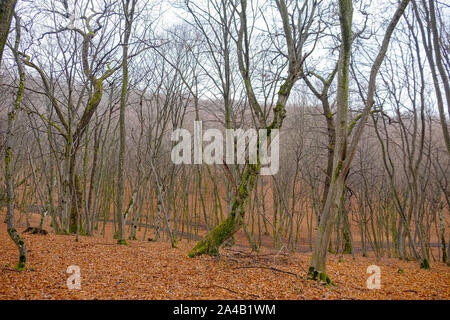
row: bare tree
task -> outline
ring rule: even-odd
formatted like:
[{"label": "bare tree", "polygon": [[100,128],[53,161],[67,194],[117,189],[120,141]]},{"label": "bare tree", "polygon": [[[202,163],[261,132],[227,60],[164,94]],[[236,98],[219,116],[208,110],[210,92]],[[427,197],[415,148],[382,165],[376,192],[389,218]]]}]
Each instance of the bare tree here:
[{"label": "bare tree", "polygon": [[15,268],[18,270],[23,270],[26,268],[27,252],[26,245],[15,227],[15,220],[14,211],[15,197],[13,175],[13,171],[11,166],[11,162],[13,157],[13,142],[12,142],[14,127],[17,115],[21,108],[21,103],[25,85],[25,74],[23,66],[18,54],[21,33],[20,32],[20,21],[16,14],[14,15],[16,23],[15,22],[16,36],[14,45],[12,48],[15,60],[17,65],[19,77],[19,85],[14,103],[14,104],[8,114],[8,123],[6,135],[6,146],[4,162],[5,168],[5,179],[7,199],[6,198],[7,207],[7,211],[5,219],[5,223],[7,224],[7,232],[18,248],[19,252],[19,261]]},{"label": "bare tree", "polygon": [[348,135],[349,125],[348,121],[349,77],[349,66],[351,53],[353,5],[351,0],[341,0],[339,4],[339,12],[342,41],[339,58],[338,75],[337,108],[335,121],[336,135],[336,144],[333,162],[333,176],[322,213],[310,266],[308,273],[309,279],[325,281],[328,285],[332,283],[326,272],[326,257],[331,236],[332,228],[340,206],[346,178],[360,138],[365,126],[374,102],[374,97],[377,74],[385,56],[393,32],[410,0],[404,0],[400,2],[385,32],[384,39],[371,69],[365,106],[352,140],[348,147]]},{"label": "bare tree", "polygon": [[14,10],[17,0],[1,0],[0,3],[0,66],[2,65],[1,64],[3,53],[4,48],[9,32],[11,22]]},{"label": "bare tree", "polygon": [[[241,0],[239,19],[240,23],[237,42],[237,51],[239,68],[243,81],[249,105],[255,117],[258,128],[267,128],[267,137],[269,141],[272,130],[281,128],[286,114],[286,105],[292,89],[301,74],[304,60],[309,53],[304,51],[304,46],[309,36],[314,33],[310,31],[319,1],[305,1],[304,7],[300,8],[291,2],[292,9],[298,16],[298,22],[302,25],[292,25],[287,5],[284,0],[276,1],[277,10],[282,23],[282,29],[286,50],[282,55],[287,65],[287,76],[283,79],[277,95],[277,100],[273,109],[273,120],[269,123],[256,96],[254,86],[250,72],[252,68],[250,40],[250,31],[248,22],[247,1]],[[257,164],[247,163],[234,199],[229,217],[216,227],[190,251],[189,256],[205,254],[216,255],[221,244],[232,236],[241,228],[244,218],[249,195],[252,191],[261,166],[260,159]],[[295,30],[304,30],[299,35]]]},{"label": "bare tree", "polygon": [[124,183],[123,175],[124,167],[124,160],[126,148],[125,138],[126,134],[125,121],[125,112],[128,94],[128,49],[132,26],[134,18],[135,8],[137,0],[123,0],[122,4],[125,21],[125,28],[122,43],[122,83],[120,105],[120,117],[119,121],[120,127],[120,148],[119,153],[118,176],[117,208],[118,232],[118,244],[126,244],[124,226],[125,223],[123,211]]}]

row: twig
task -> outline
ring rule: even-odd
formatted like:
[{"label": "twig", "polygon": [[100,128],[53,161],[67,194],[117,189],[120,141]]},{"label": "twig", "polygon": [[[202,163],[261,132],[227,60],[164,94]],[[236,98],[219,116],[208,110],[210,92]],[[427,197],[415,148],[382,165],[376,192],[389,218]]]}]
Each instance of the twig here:
[{"label": "twig", "polygon": [[304,280],[304,278],[295,273],[287,271],[286,271],[272,267],[266,266],[239,266],[241,267],[236,267],[232,269],[240,269],[257,268],[266,269],[282,273],[284,273],[295,276],[297,278],[300,280]]}]

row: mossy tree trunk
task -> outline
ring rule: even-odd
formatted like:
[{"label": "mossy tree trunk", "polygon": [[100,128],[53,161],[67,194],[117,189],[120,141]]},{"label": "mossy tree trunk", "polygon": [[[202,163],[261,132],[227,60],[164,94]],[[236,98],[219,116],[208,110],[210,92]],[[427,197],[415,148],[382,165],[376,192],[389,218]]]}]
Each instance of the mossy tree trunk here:
[{"label": "mossy tree trunk", "polygon": [[[139,190],[135,189],[133,192],[123,218],[125,222],[130,215],[136,205],[136,201],[138,196]],[[135,209],[134,216],[131,220],[132,221],[131,225],[131,229],[129,233],[129,240],[137,240],[136,237],[136,230],[138,222],[138,215]]]},{"label": "mossy tree trunk", "polygon": [[349,221],[348,220],[348,212],[344,209],[346,208],[342,206],[341,211],[344,220],[343,223],[343,241],[344,239],[343,252],[345,254],[351,254],[353,253],[352,246],[352,238]]},{"label": "mossy tree trunk", "polygon": [[[102,176],[101,167],[100,165],[100,172],[97,176],[97,165],[99,159],[100,137],[100,131],[98,125],[95,130],[94,137],[94,149],[93,154],[92,167],[89,180],[91,181],[89,188],[88,194],[85,205],[86,207],[86,215],[90,222],[86,223],[87,227],[86,233],[89,235],[92,235],[95,229],[95,223],[97,222],[96,215],[97,194],[96,190]],[[94,206],[92,204],[94,199]],[[97,181],[95,178],[97,177]]]},{"label": "mossy tree trunk", "polygon": [[16,25],[16,38],[13,52],[18,69],[19,77],[19,84],[18,89],[12,110],[8,113],[8,117],[6,137],[6,148],[4,161],[5,169],[6,198],[7,210],[5,221],[7,225],[7,232],[18,248],[19,254],[19,259],[15,269],[20,270],[26,269],[27,251],[26,246],[15,227],[14,207],[15,201],[15,197],[13,175],[13,170],[11,167],[11,163],[13,156],[13,136],[14,126],[17,115],[20,110],[21,102],[24,90],[25,82],[25,75],[22,64],[18,56],[18,48],[20,41],[20,23],[19,18],[15,15]]},{"label": "mossy tree trunk", "polygon": [[77,189],[75,185],[76,167],[76,157],[79,146],[88,125],[92,117],[100,104],[103,94],[103,82],[123,66],[121,62],[111,69],[108,63],[106,70],[98,78],[91,69],[90,54],[96,59],[96,50],[92,50],[93,40],[100,28],[93,30],[90,24],[91,18],[84,19],[86,31],[75,27],[60,29],[54,33],[67,32],[75,32],[81,35],[83,39],[80,51],[82,69],[85,76],[89,81],[92,91],[89,97],[87,104],[80,117],[78,123],[72,123],[76,117],[67,116],[63,110],[59,100],[55,97],[51,82],[43,69],[31,61],[31,57],[22,52],[20,54],[23,58],[23,63],[37,71],[43,83],[46,95],[49,99],[54,110],[61,125],[53,122],[44,116],[38,113],[39,116],[51,126],[57,130],[59,134],[65,138],[64,166],[62,180],[62,195],[60,205],[64,221],[63,225],[69,230],[76,230],[76,224],[77,206],[82,203],[82,197],[77,198]]},{"label": "mossy tree trunk", "polygon": [[[280,129],[286,115],[286,111],[285,107],[292,88],[302,72],[303,61],[305,57],[299,48],[295,48],[294,37],[286,4],[284,0],[275,2],[283,24],[283,30],[286,42],[287,52],[288,75],[280,87],[278,94],[277,101],[273,110],[273,121],[267,126],[267,115],[263,112],[254,92],[251,77],[250,41],[247,24],[247,0],[240,0],[241,10],[239,16],[240,27],[239,28],[237,44],[237,50],[239,70],[244,82],[245,90],[249,104],[257,120],[257,126],[267,129],[267,141],[270,141],[271,134],[273,129]],[[257,176],[260,171],[260,161],[258,152],[258,159],[257,164],[251,164],[247,162],[245,170],[233,199],[230,215],[221,223],[210,231],[204,240],[198,242],[194,248],[188,253],[191,257],[204,254],[217,255],[219,246],[231,238],[241,227],[244,222],[244,218],[249,197],[253,189]],[[312,26],[309,22],[305,22],[304,29],[304,37],[310,34],[306,31]],[[317,4],[314,4],[308,13],[311,19],[315,11]]]},{"label": "mossy tree trunk", "polygon": [[330,242],[333,226],[336,218],[339,211],[341,194],[342,195],[345,182],[345,179],[339,174],[334,176],[332,181],[331,181],[326,202],[322,212],[314,247],[311,263],[308,272],[308,278],[314,280],[321,280],[328,284],[333,284],[326,273],[326,259]]},{"label": "mossy tree trunk", "polygon": [[123,1],[123,12],[125,16],[125,29],[122,46],[122,82],[120,104],[119,127],[120,125],[120,148],[119,153],[118,176],[117,208],[118,232],[118,242],[116,243],[126,245],[127,243],[125,239],[125,216],[123,212],[124,204],[124,166],[126,146],[126,141],[125,112],[128,95],[128,49],[134,15],[136,0]]},{"label": "mossy tree trunk", "polygon": [[351,53],[353,6],[351,0],[340,0],[339,5],[340,13],[339,17],[340,21],[342,40],[339,57],[338,68],[337,111],[335,121],[335,131],[336,135],[335,146],[335,151],[333,155],[333,174],[328,188],[327,197],[320,218],[314,249],[308,274],[308,278],[314,280],[322,280],[328,284],[333,284],[326,273],[326,258],[330,242],[333,225],[338,214],[345,184],[346,172],[342,171],[343,161],[345,160],[347,152],[347,135],[348,125],[347,121],[348,105],[349,83],[349,66]]},{"label": "mossy tree trunk", "polygon": [[308,274],[308,278],[314,280],[321,280],[328,284],[333,284],[326,273],[326,258],[333,225],[339,210],[341,197],[344,191],[346,176],[349,170],[361,136],[374,103],[374,96],[376,84],[376,77],[385,55],[393,32],[397,24],[404,12],[410,0],[402,0],[398,6],[386,30],[381,47],[371,69],[365,106],[361,115],[357,117],[359,122],[349,147],[347,141],[348,133],[353,127],[353,123],[349,124],[347,119],[349,95],[349,65],[351,53],[351,47],[353,39],[352,30],[353,5],[351,0],[339,0],[339,16],[342,40],[340,50],[338,68],[337,101],[337,111],[335,120],[336,140],[333,164],[333,174],[318,228],[314,249]]},{"label": "mossy tree trunk", "polygon": [[78,233],[80,230],[83,234],[85,229],[80,229],[80,215],[83,209],[82,201],[83,202],[81,182],[80,181],[79,175],[75,174],[73,179],[73,183],[71,183],[71,204],[69,233]]},{"label": "mossy tree trunk", "polygon": [[251,190],[252,190],[255,183],[256,177],[259,171],[259,166],[255,165],[249,164],[241,181],[238,194],[233,202],[230,214],[225,220],[209,232],[205,239],[198,242],[194,248],[189,252],[189,256],[192,257],[203,254],[214,255],[218,255],[218,250],[221,244],[222,244],[229,239],[239,230],[243,223],[245,214],[247,201]]}]

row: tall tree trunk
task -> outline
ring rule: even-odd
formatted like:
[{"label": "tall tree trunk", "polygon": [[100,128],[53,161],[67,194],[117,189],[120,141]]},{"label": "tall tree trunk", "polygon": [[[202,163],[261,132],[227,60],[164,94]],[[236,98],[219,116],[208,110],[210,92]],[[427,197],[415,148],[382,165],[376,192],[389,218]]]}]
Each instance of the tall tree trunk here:
[{"label": "tall tree trunk", "polygon": [[444,90],[447,102],[447,111],[450,116],[450,85],[448,80],[448,76],[443,64],[442,59],[440,39],[440,36],[438,31],[436,15],[435,0],[429,0],[429,4],[430,22],[431,28],[433,35],[433,42],[437,68],[442,79],[442,83]]},{"label": "tall tree trunk", "polygon": [[[443,81],[447,102],[447,111],[450,112],[450,91],[446,73],[443,67],[440,49],[439,36],[437,30],[435,12],[433,0],[430,1],[430,8],[427,8],[425,0],[423,0],[424,10],[429,12],[425,18],[420,15],[416,1],[413,1],[413,7],[417,20],[428,62],[430,69],[435,91],[440,120],[440,122],[447,151],[450,155],[450,136],[446,117],[444,107],[444,103],[438,76],[438,72],[439,72]],[[433,57],[433,43],[434,45],[434,49],[436,60],[436,62]],[[426,20],[427,24],[425,29],[422,20]],[[437,70],[436,71],[436,65],[437,63]]]},{"label": "tall tree trunk", "polygon": [[[252,85],[250,74],[250,60],[249,37],[247,23],[247,0],[241,0],[240,25],[238,36],[237,47],[239,69],[244,82],[247,98],[252,109],[258,119],[260,128],[267,129],[267,140],[269,145],[272,130],[281,128],[283,121],[286,116],[286,104],[293,86],[298,79],[300,75],[303,62],[303,57],[299,57],[294,45],[290,21],[285,1],[283,0],[276,1],[277,7],[283,22],[283,28],[288,49],[289,65],[288,76],[282,84],[278,93],[277,101],[273,110],[273,120],[268,126],[266,123],[266,118],[256,98]],[[210,231],[204,240],[198,242],[194,248],[190,251],[189,256],[192,257],[204,254],[217,255],[219,246],[225,241],[231,238],[242,226],[248,200],[249,196],[252,192],[257,176],[260,171],[260,161],[259,154],[257,164],[253,164],[247,163],[238,188],[233,200],[230,215],[220,224]]]},{"label": "tall tree trunk", "polygon": [[118,239],[117,243],[126,245],[127,243],[125,239],[125,221],[123,212],[124,202],[124,162],[126,147],[125,111],[126,107],[128,94],[127,95],[128,87],[128,54],[129,38],[130,38],[135,6],[137,0],[131,0],[131,9],[130,6],[130,0],[123,1],[125,20],[125,29],[122,47],[123,51],[122,62],[122,82],[120,104],[120,116],[119,120],[120,130],[120,146],[119,153],[118,176],[117,205],[118,235]]},{"label": "tall tree trunk", "polygon": [[342,40],[340,51],[338,71],[337,112],[335,126],[336,133],[335,148],[333,163],[333,173],[328,190],[326,201],[322,211],[310,267],[308,271],[308,278],[315,280],[322,280],[329,284],[333,284],[326,274],[326,257],[330,241],[333,225],[339,210],[341,198],[344,190],[346,173],[342,172],[343,161],[345,160],[347,151],[347,121],[348,105],[349,83],[349,66],[351,53],[353,8],[351,0],[340,0],[340,20]]},{"label": "tall tree trunk", "polygon": [[7,39],[14,10],[17,0],[0,0],[0,65],[1,67],[2,56],[5,44]]},{"label": "tall tree trunk", "polygon": [[324,208],[323,208],[316,238],[315,246],[308,272],[308,278],[314,280],[321,280],[328,284],[333,284],[326,273],[326,257],[331,236],[332,228],[340,207],[339,205],[345,186],[345,179],[348,172],[360,138],[363,131],[374,102],[374,97],[376,81],[376,77],[385,55],[393,32],[404,11],[410,0],[402,0],[397,9],[386,30],[381,47],[371,69],[366,102],[360,121],[348,151],[347,144],[347,140],[349,127],[347,121],[348,105],[349,83],[349,65],[351,53],[353,8],[351,0],[339,0],[340,21],[342,40],[339,57],[338,74],[337,103],[337,110],[335,126],[336,134],[335,150],[333,164],[333,174]]},{"label": "tall tree trunk", "polygon": [[[442,262],[447,263],[448,259],[446,248],[445,235],[445,229],[443,211],[443,205],[444,204],[440,203],[438,211],[439,211],[440,231],[441,235],[442,253]],[[450,242],[449,245],[450,247]]]},{"label": "tall tree trunk", "polygon": [[18,67],[19,79],[19,86],[12,110],[8,113],[8,117],[6,137],[6,148],[4,161],[5,167],[6,200],[7,206],[7,211],[5,219],[5,223],[7,224],[7,232],[18,248],[19,254],[19,260],[15,268],[18,270],[23,270],[26,268],[27,252],[26,246],[15,227],[14,207],[15,199],[13,175],[13,171],[10,165],[13,157],[13,134],[14,126],[17,115],[20,110],[21,101],[24,90],[25,82],[25,75],[22,64],[20,60],[17,52],[20,41],[20,22],[17,16],[15,16],[16,24],[16,38],[13,52]]}]

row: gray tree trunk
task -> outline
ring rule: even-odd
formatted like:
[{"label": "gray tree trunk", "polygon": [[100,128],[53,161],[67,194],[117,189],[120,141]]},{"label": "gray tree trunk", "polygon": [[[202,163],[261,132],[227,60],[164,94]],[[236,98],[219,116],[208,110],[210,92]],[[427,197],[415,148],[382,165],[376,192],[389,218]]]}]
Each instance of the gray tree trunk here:
[{"label": "gray tree trunk", "polygon": [[2,56],[5,44],[7,39],[14,10],[17,0],[0,0],[0,65],[1,67]]},{"label": "gray tree trunk", "polygon": [[321,280],[328,284],[333,284],[326,273],[326,257],[331,236],[332,228],[337,215],[339,211],[340,200],[344,190],[345,182],[345,178],[350,168],[350,165],[374,102],[374,98],[376,78],[378,72],[387,50],[391,36],[396,26],[407,6],[410,0],[404,0],[399,4],[395,13],[385,33],[381,47],[371,69],[366,104],[355,132],[349,148],[347,148],[347,141],[349,126],[347,122],[349,83],[349,65],[351,52],[352,36],[352,26],[353,8],[351,0],[339,0],[340,21],[342,40],[340,51],[338,71],[337,106],[337,110],[335,126],[336,134],[336,140],[333,164],[333,174],[318,228],[314,249],[308,274],[308,278],[314,280]]},{"label": "gray tree trunk", "polygon": [[23,67],[17,52],[20,41],[20,23],[18,18],[16,15],[16,39],[13,53],[18,67],[19,77],[19,86],[12,110],[8,113],[8,117],[6,137],[6,148],[4,161],[5,167],[6,200],[7,206],[7,211],[5,219],[5,223],[7,224],[7,232],[18,248],[19,254],[19,260],[15,268],[18,270],[25,270],[26,267],[27,253],[26,245],[15,228],[15,220],[14,213],[15,199],[13,175],[13,171],[10,165],[13,155],[13,134],[14,126],[17,115],[20,110],[22,96],[24,91],[25,81],[25,74],[23,70]]}]

